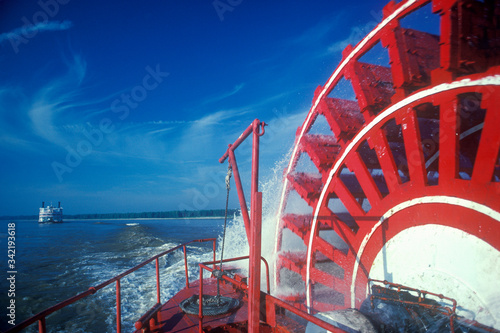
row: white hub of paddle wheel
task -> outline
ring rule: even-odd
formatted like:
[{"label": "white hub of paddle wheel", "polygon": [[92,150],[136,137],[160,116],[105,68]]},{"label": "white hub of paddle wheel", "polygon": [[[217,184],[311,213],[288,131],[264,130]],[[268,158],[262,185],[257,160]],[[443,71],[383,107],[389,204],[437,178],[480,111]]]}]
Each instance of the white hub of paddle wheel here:
[{"label": "white hub of paddle wheel", "polygon": [[500,290],[496,288],[498,281],[495,277],[500,276],[500,253],[486,242],[461,230],[441,225],[427,224],[406,229],[387,242],[377,255],[370,270],[370,278],[395,282],[423,290],[431,290],[446,295],[454,295],[458,304],[462,305],[457,309],[457,314],[466,318],[477,321],[489,326],[493,326],[500,321]]}]

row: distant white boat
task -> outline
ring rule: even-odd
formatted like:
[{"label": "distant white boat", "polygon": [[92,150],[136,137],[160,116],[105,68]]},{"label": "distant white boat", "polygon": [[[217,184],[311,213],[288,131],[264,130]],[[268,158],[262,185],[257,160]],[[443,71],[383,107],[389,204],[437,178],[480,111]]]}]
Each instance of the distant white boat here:
[{"label": "distant white boat", "polygon": [[51,204],[46,207],[44,207],[44,202],[42,202],[42,206],[39,210],[39,218],[38,222],[41,223],[58,223],[63,222],[63,209],[60,205],[60,201],[57,208],[52,206],[52,204]]}]

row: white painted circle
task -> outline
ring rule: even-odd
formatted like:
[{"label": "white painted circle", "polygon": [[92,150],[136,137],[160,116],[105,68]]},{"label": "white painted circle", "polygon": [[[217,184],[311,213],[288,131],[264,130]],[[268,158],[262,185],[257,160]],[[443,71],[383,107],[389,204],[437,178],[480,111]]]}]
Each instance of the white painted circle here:
[{"label": "white painted circle", "polygon": [[457,315],[477,321],[488,326],[500,329],[500,252],[484,241],[477,237],[455,228],[432,224],[428,224],[405,229],[389,240],[377,255],[370,270],[370,278],[398,283],[409,287],[444,295],[456,300],[458,304]]},{"label": "white painted circle", "polygon": [[[444,83],[434,87],[416,93],[392,105],[379,114],[369,123],[362,128],[345,148],[340,156],[336,160],[323,187],[313,215],[313,219],[311,225],[311,230],[316,230],[317,222],[319,213],[324,202],[328,197],[327,193],[330,188],[330,184],[342,164],[351,151],[364,137],[364,136],[378,124],[387,119],[394,113],[410,104],[437,94],[455,89],[467,87],[475,87],[490,85],[500,85],[500,75],[493,75],[474,80],[468,78],[450,83]],[[306,302],[308,309],[311,309],[311,294],[310,273],[313,244],[315,232],[310,233],[307,255],[306,274]],[[357,271],[357,266],[355,268],[353,282]],[[351,287],[351,293],[355,288],[354,283]],[[494,212],[498,217],[500,213]],[[351,301],[354,302],[354,297]]]}]

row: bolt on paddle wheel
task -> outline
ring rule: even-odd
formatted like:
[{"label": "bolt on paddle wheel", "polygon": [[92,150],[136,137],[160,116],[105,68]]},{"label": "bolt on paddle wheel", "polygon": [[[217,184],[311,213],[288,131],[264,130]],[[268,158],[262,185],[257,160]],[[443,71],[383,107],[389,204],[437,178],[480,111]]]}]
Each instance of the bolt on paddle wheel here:
[{"label": "bolt on paddle wheel", "polygon": [[[276,238],[276,290],[281,297],[313,313],[360,307],[369,292],[369,279],[383,280],[446,295],[458,300],[458,314],[500,329],[500,0],[444,0],[424,1],[414,0],[389,3],[384,9],[382,22],[355,46],[345,47],[342,60],[324,86],[319,86],[314,95],[311,108],[302,126],[298,129],[290,162],[285,171]],[[419,31],[428,27],[422,16],[436,24],[436,33]],[[373,56],[376,51],[386,55],[388,63],[380,64],[381,56]],[[418,22],[415,28],[406,26],[409,22]]]}]

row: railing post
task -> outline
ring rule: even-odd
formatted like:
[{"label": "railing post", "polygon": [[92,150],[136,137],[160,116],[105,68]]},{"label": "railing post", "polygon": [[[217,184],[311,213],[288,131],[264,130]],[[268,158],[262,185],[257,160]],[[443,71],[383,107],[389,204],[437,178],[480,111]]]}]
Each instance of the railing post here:
[{"label": "railing post", "polygon": [[269,266],[265,258],[261,257],[261,260],[264,262],[266,270],[266,290],[269,295],[270,293],[270,289],[269,272]]},{"label": "railing post", "polygon": [[157,303],[160,303],[161,305],[160,287],[160,280],[159,263],[159,258],[156,258],[156,270],[157,284],[156,282],[157,288]]},{"label": "railing post", "polygon": [[250,248],[249,273],[250,284],[249,285],[249,301],[248,324],[248,329],[249,333],[258,333],[259,329],[260,315],[260,290],[261,268],[261,235],[262,213],[262,192],[258,192],[259,162],[259,137],[265,132],[260,133],[260,128],[266,126],[257,119],[253,123],[253,138],[251,192],[251,227],[249,241]]},{"label": "railing post", "polygon": [[41,318],[38,322],[39,329],[39,333],[46,333],[46,326],[45,317]]},{"label": "railing post", "polygon": [[[252,153],[251,188],[251,210],[252,210],[251,214],[253,213],[255,197],[258,191],[259,166],[259,145],[260,147],[259,140],[260,134],[259,134],[261,122],[257,119],[253,121],[253,132]],[[253,216],[251,215],[251,221],[253,222]],[[259,259],[260,262],[260,256]]]},{"label": "railing post", "polygon": [[202,300],[203,293],[203,267],[200,266],[200,285],[199,292],[200,290],[199,299],[199,333],[203,333],[203,298]]},{"label": "railing post", "polygon": [[116,318],[117,324],[117,333],[121,333],[121,305],[120,286],[120,279],[119,279],[117,280],[116,281],[116,308],[117,320]]},{"label": "railing post", "polygon": [[183,246],[184,256],[185,268],[186,284],[186,288],[189,288],[189,282],[188,271],[187,260],[186,247],[185,245]]},{"label": "railing post", "polygon": [[261,238],[262,206],[262,192],[255,192],[255,199],[252,208],[252,224],[250,246],[249,288],[248,333],[259,333],[260,311],[260,294],[261,264]]},{"label": "railing post", "polygon": [[213,245],[213,262],[214,260],[213,269],[217,268],[216,267],[216,263],[215,265],[216,257],[216,241],[215,239],[212,241]]}]

